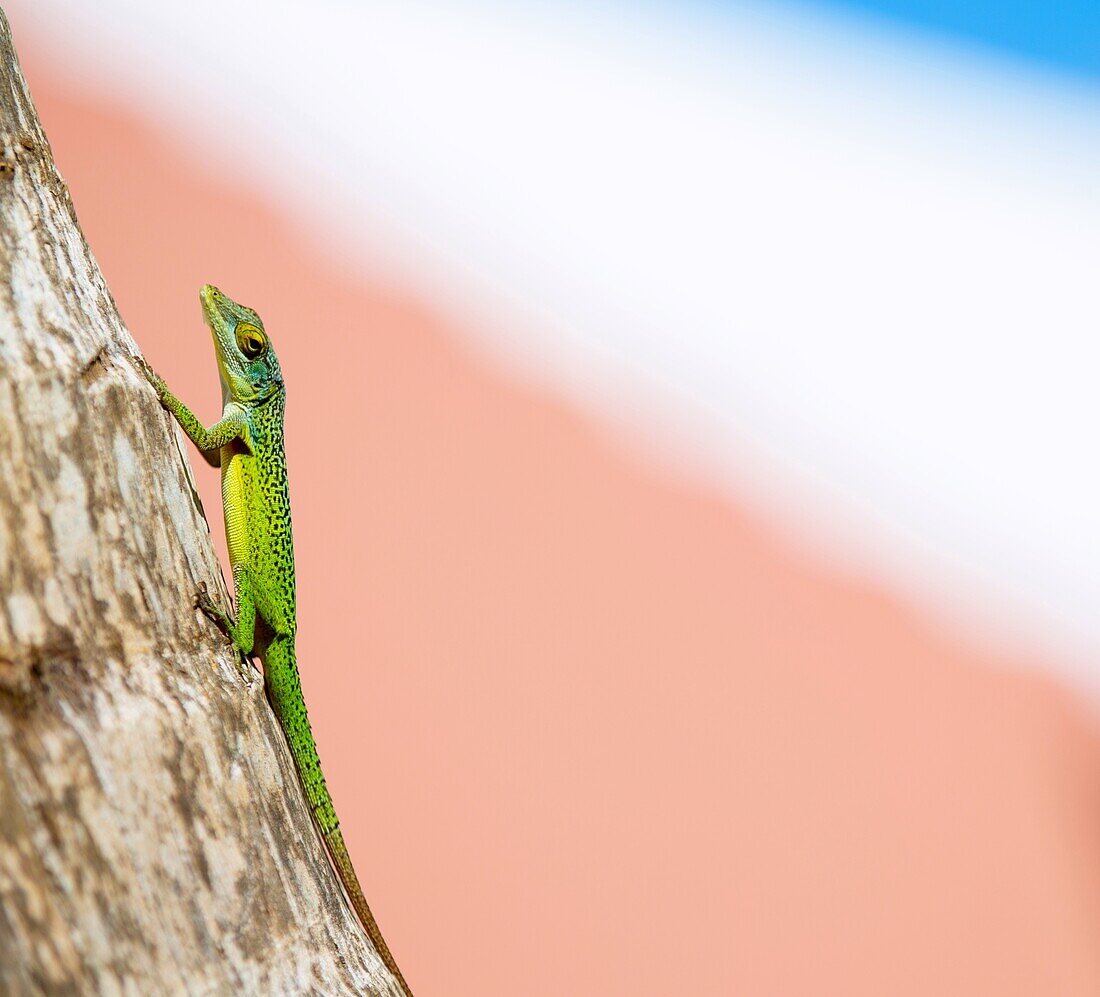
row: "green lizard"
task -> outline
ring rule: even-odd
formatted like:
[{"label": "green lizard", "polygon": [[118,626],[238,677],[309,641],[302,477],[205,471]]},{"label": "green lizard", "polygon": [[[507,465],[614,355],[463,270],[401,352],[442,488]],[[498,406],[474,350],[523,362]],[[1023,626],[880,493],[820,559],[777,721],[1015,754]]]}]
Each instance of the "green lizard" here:
[{"label": "green lizard", "polygon": [[208,430],[144,362],[137,361],[162,402],[210,464],[221,468],[225,532],[232,570],[237,608],[236,621],[213,603],[203,586],[195,603],[226,632],[246,661],[254,653],[262,660],[268,699],[284,732],[313,815],[352,904],[373,945],[407,997],[412,995],[378,928],[350,860],[320,764],[301,689],[295,655],[296,613],[294,556],[284,445],[285,387],[277,358],[257,313],[233,301],[209,284],[200,293],[204,317],[213,337],[222,388],[224,408],[222,418]]}]

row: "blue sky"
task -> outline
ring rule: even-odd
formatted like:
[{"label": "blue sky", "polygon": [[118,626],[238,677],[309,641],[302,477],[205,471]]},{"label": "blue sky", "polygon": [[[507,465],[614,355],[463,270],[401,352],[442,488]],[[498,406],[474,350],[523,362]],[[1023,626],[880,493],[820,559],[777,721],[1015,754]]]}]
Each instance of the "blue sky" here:
[{"label": "blue sky", "polygon": [[807,6],[868,15],[886,22],[997,51],[1003,54],[1027,59],[1076,76],[1100,81],[1100,0],[804,0]]}]

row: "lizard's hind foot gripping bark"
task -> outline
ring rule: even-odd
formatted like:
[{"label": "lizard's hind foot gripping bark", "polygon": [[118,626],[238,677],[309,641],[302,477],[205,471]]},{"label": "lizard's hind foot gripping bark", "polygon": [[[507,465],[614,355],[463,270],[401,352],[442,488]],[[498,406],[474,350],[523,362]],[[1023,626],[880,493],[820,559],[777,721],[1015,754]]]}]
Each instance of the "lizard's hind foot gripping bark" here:
[{"label": "lizard's hind foot gripping bark", "polygon": [[243,653],[237,643],[233,621],[223,610],[214,603],[210,596],[205,582],[200,582],[195,593],[194,606],[201,611],[214,623],[232,645],[237,653],[238,670],[243,681],[250,687],[255,676],[256,671],[249,656]]}]

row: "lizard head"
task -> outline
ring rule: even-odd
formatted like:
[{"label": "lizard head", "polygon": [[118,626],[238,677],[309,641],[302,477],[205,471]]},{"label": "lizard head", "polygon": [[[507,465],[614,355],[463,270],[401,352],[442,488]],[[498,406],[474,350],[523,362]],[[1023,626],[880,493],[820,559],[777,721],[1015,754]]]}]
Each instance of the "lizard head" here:
[{"label": "lizard head", "polygon": [[223,401],[231,400],[244,404],[257,404],[283,388],[283,383],[280,367],[261,320],[255,311],[232,300],[212,285],[206,284],[200,293],[204,318],[212,333],[223,390]]}]

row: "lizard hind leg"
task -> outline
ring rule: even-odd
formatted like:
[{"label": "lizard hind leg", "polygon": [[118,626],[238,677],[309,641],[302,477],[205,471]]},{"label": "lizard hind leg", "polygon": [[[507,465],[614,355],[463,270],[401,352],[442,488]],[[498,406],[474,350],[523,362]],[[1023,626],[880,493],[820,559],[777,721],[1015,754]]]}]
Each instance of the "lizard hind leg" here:
[{"label": "lizard hind leg", "polygon": [[239,669],[244,680],[250,684],[254,673],[250,658],[254,648],[255,638],[256,606],[247,574],[242,569],[234,568],[234,583],[238,611],[236,621],[211,599],[205,583],[200,583],[194,604],[227,636],[239,653]]}]

